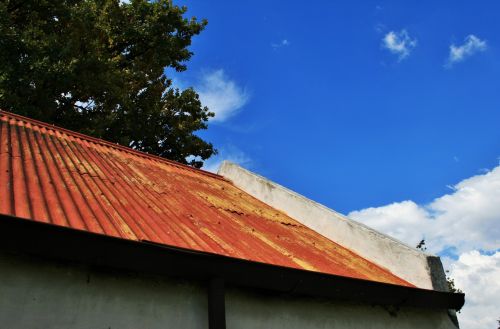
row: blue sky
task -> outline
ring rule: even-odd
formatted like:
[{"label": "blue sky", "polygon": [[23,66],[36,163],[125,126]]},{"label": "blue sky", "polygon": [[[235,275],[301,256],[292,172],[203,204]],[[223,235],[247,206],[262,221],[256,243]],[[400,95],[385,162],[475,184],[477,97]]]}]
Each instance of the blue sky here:
[{"label": "blue sky", "polygon": [[[216,145],[223,155],[243,160],[243,165],[309,197],[345,213],[357,209],[405,199],[427,202],[449,191],[447,186],[497,164],[500,153],[500,107],[498,46],[500,42],[497,32],[500,28],[496,15],[500,7],[493,2],[483,4],[447,2],[343,2],[321,1],[306,5],[302,2],[238,1],[193,1],[176,1],[188,7],[188,15],[208,19],[209,25],[194,41],[191,49],[195,54],[188,64],[188,71],[174,75],[185,86],[202,84],[203,77],[221,69],[224,79],[233,83],[245,100],[237,112],[222,122],[216,120],[202,136]],[[449,65],[450,45],[463,46],[470,34],[487,43],[485,51],[479,50],[453,65]],[[404,58],[384,46],[384,37],[391,32],[401,36],[402,30],[414,44]]]},{"label": "blue sky", "polygon": [[221,154],[207,162],[205,169],[215,170],[220,161],[228,159],[413,246],[422,238],[426,239],[429,252],[439,254],[457,286],[466,292],[466,304],[459,316],[462,328],[495,328],[500,306],[500,149],[500,19],[500,3],[493,1],[343,1],[317,1],[309,3],[294,1],[217,1],[184,0],[173,2],[189,7],[187,15],[208,19],[209,25],[193,42],[191,49],[195,54],[184,73],[167,72],[178,87],[194,86],[204,104],[216,112],[216,117],[200,135],[215,144]]}]

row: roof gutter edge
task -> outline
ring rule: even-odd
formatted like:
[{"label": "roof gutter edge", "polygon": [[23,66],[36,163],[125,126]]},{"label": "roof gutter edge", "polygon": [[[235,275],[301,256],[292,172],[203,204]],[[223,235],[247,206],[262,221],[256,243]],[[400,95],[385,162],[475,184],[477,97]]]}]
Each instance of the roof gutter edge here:
[{"label": "roof gutter edge", "polygon": [[441,309],[460,309],[464,303],[464,294],[450,293],[388,284],[260,263],[235,258],[152,243],[127,240],[24,219],[0,214],[0,248],[7,251],[20,252],[52,259],[158,275],[165,275],[203,281],[210,280],[215,277],[223,279],[227,285],[271,291],[279,294],[308,296],[350,301],[381,305],[389,305]]}]

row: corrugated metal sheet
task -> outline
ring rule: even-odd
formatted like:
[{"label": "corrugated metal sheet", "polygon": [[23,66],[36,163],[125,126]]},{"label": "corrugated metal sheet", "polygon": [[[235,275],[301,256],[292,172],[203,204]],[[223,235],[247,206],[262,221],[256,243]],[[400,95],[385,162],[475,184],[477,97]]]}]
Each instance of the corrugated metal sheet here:
[{"label": "corrugated metal sheet", "polygon": [[19,217],[132,240],[142,240],[277,265],[408,286],[412,285],[347,249],[331,241],[280,212],[245,193],[220,176],[191,168],[180,164],[26,118],[0,111],[0,213]]}]

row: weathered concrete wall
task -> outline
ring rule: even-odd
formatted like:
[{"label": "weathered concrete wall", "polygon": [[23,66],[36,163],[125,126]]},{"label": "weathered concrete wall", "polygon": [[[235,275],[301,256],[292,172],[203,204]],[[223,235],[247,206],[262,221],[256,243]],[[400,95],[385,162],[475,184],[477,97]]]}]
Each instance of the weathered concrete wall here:
[{"label": "weathered concrete wall", "polygon": [[356,252],[362,256],[388,269],[393,273],[421,288],[441,290],[446,291],[445,276],[439,257],[434,256],[423,253],[393,238],[376,231],[362,224],[348,218],[328,208],[265,178],[251,172],[235,164],[225,161],[219,169],[218,174],[230,179],[236,186],[260,200],[286,213],[293,218],[330,239]]},{"label": "weathered concrete wall", "polygon": [[226,294],[227,329],[252,329],[256,328],[277,329],[316,329],[337,328],[348,329],[352,328],[389,329],[457,329],[445,310],[432,310],[408,308],[385,308],[378,306],[338,303],[306,298],[291,298],[270,296],[233,290]]},{"label": "weathered concrete wall", "polygon": [[162,279],[130,274],[98,271],[72,265],[62,264],[0,252],[0,328],[16,329],[138,329],[171,328],[204,329],[208,328],[206,288],[174,280]]}]

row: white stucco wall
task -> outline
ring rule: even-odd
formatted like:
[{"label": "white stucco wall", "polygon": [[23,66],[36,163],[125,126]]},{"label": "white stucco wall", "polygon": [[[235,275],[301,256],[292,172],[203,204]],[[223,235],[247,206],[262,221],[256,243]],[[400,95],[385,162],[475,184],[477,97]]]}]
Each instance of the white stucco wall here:
[{"label": "white stucco wall", "polygon": [[200,286],[179,281],[112,272],[94,271],[78,266],[62,264],[0,252],[0,328],[17,329],[161,329],[170,328],[208,329],[206,288]]},{"label": "white stucco wall", "polygon": [[304,225],[322,234],[333,241],[356,252],[362,256],[379,265],[386,268],[396,275],[421,288],[427,289],[446,290],[445,278],[441,263],[438,257],[423,253],[389,236],[385,235],[309,199],[263,177],[249,171],[235,164],[225,161],[219,169],[218,173],[231,181],[238,187],[258,199],[287,214]]},{"label": "white stucco wall", "polygon": [[456,329],[445,310],[431,310],[411,308],[402,308],[398,310],[390,307],[390,311],[380,306],[375,306],[324,301],[310,298],[296,298],[271,296],[234,290],[230,290],[226,295],[226,316],[228,329],[253,329],[257,328],[276,329],[325,329],[329,328],[354,329],[366,328],[375,329]]}]

